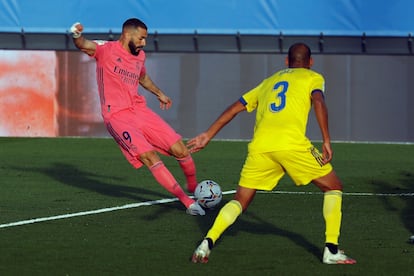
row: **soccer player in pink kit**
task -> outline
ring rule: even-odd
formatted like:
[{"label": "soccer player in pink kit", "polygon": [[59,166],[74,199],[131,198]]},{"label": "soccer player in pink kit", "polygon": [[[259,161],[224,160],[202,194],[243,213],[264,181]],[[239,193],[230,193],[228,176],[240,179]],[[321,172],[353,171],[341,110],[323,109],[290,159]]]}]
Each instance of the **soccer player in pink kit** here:
[{"label": "soccer player in pink kit", "polygon": [[139,84],[159,99],[161,109],[169,109],[172,103],[171,99],[163,93],[161,89],[157,87],[146,72],[145,63],[145,52],[142,50],[146,43],[147,33],[147,26],[140,19],[132,18],[124,22],[121,35],[118,41],[98,42],[86,39],[82,34],[83,26],[79,23],[75,23],[71,28],[74,43],[76,47],[96,60],[96,67],[97,81],[101,105],[101,110],[104,122],[109,133],[116,141],[125,157],[133,167],[138,169],[143,165],[147,166],[157,181],[167,190],[178,198],[185,206],[189,215],[205,215],[205,211],[191,198],[185,193],[174,177],[161,160],[157,152],[175,157],[184,173],[187,183],[187,190],[193,193],[197,184],[195,164],[189,151],[182,141],[182,137],[178,134],[157,114],[147,107],[145,97],[138,92]]}]

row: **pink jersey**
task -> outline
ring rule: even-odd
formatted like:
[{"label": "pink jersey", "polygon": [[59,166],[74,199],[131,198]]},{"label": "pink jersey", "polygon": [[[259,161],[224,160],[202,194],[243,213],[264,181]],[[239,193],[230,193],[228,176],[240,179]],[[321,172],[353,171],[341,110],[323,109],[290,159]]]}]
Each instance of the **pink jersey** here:
[{"label": "pink jersey", "polygon": [[166,155],[170,155],[170,148],[182,137],[157,114],[147,107],[145,97],[138,93],[139,79],[146,74],[145,61],[145,53],[141,50],[138,56],[132,55],[122,47],[119,41],[114,42],[106,42],[102,44],[97,43],[97,47],[95,52],[97,81],[101,104],[101,109],[103,118],[108,131],[118,144],[122,152],[133,167],[140,168],[143,164],[139,157],[141,154],[154,150]]},{"label": "pink jersey", "polygon": [[107,120],[113,113],[133,106],[140,103],[146,105],[145,97],[138,93],[139,79],[146,74],[145,61],[145,52],[141,50],[138,56],[132,55],[122,47],[119,41],[110,41],[102,44],[97,43],[96,51],[94,56],[96,60],[96,65],[97,83],[100,97],[102,117]]}]

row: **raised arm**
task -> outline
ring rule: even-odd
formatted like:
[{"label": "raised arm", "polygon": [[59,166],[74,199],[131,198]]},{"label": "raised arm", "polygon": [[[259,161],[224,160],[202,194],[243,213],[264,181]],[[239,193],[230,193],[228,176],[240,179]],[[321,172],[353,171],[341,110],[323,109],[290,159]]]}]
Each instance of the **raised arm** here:
[{"label": "raised arm", "polygon": [[83,29],[83,27],[81,23],[78,22],[73,24],[70,30],[72,34],[74,45],[83,52],[91,56],[95,55],[96,48],[96,44],[92,41],[87,39],[82,35]]},{"label": "raised arm", "polygon": [[191,139],[187,142],[187,146],[192,153],[196,152],[204,148],[215,135],[226,125],[239,113],[246,110],[246,107],[238,100],[231,105],[227,107],[223,113],[214,121],[208,129],[208,130]]},{"label": "raised arm", "polygon": [[312,102],[317,121],[321,131],[323,141],[322,148],[323,160],[325,164],[331,161],[333,156],[333,151],[331,147],[331,144],[328,123],[328,112],[326,104],[324,98],[322,91],[315,91],[312,95]]}]

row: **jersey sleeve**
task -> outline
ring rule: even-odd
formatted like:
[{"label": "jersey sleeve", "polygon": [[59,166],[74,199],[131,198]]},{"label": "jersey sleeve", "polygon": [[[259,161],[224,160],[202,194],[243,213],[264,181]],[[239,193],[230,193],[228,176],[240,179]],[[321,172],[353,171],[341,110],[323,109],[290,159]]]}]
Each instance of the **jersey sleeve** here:
[{"label": "jersey sleeve", "polygon": [[143,65],[140,72],[140,77],[139,75],[140,78],[146,75],[146,67],[144,63]]},{"label": "jersey sleeve", "polygon": [[99,59],[103,52],[104,46],[108,41],[104,40],[93,40],[92,42],[96,44],[96,49],[94,55],[91,56],[95,58],[98,59]]},{"label": "jersey sleeve", "polygon": [[262,87],[263,82],[259,84],[259,85],[247,92],[243,95],[242,96],[239,101],[243,104],[245,105],[247,112],[251,112],[255,110],[257,108],[258,104],[258,94],[260,91]]},{"label": "jersey sleeve", "polygon": [[325,94],[325,81],[322,75],[318,74],[314,74],[314,75],[311,82],[310,87],[310,94],[311,94],[316,91],[322,91],[323,94]]}]

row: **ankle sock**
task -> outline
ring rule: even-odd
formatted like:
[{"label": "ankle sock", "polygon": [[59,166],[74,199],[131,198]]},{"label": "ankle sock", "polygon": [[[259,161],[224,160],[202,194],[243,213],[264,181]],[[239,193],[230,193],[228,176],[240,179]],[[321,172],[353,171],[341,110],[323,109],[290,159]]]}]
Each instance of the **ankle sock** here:
[{"label": "ankle sock", "polygon": [[337,254],[338,252],[338,245],[337,245],[330,243],[326,243],[326,247],[328,247],[329,251],[333,254]]}]

